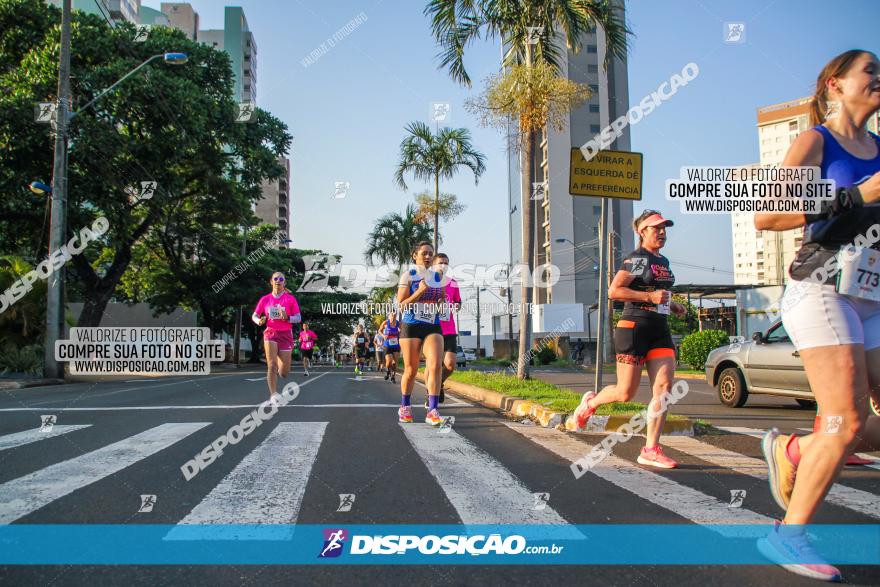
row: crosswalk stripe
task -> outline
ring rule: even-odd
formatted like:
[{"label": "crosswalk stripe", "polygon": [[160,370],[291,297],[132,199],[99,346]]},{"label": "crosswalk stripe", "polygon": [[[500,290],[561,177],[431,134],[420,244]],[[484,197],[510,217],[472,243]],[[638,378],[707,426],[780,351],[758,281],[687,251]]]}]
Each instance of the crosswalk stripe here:
[{"label": "crosswalk stripe", "polygon": [[[166,540],[189,539],[193,535],[180,526],[209,524],[220,525],[294,524],[297,520],[303,496],[327,426],[328,422],[280,422],[262,442],[242,459],[239,463],[168,535]],[[247,539],[248,528],[230,528],[220,533],[212,532],[213,539]],[[292,529],[287,529],[272,539],[286,540],[292,537]]]},{"label": "crosswalk stripe", "polygon": [[169,423],[160,425],[96,450],[47,467],[0,485],[0,524],[8,524],[76,490],[98,481],[158,452],[208,425],[208,423]]},{"label": "crosswalk stripe", "polygon": [[[760,439],[762,438],[766,432],[765,430],[743,427],[728,427],[716,426],[718,429],[732,433],[745,435]],[[859,457],[873,462],[870,464],[864,465],[865,467],[880,470],[880,459],[866,453],[854,453]],[[812,429],[798,428],[797,430],[809,433],[812,432]]]},{"label": "crosswalk stripe", "polygon": [[77,430],[90,427],[92,425],[54,425],[48,430],[41,430],[41,428],[35,428],[16,433],[5,435],[0,438],[0,450],[4,450],[50,438],[56,437]]},{"label": "crosswalk stripe", "polygon": [[[598,464],[590,468],[589,472],[623,489],[695,523],[703,525],[726,525],[712,528],[724,536],[759,536],[767,533],[754,526],[772,524],[771,518],[744,508],[732,508],[726,503],[690,487],[636,465],[622,458],[610,454]],[[546,449],[573,463],[591,453],[592,445],[550,429],[505,422],[506,426]],[[731,525],[750,525],[739,529]]]},{"label": "crosswalk stripe", "polygon": [[[690,438],[675,436],[663,436],[662,441],[663,445],[685,453],[720,467],[759,479],[766,480],[768,476],[766,463],[762,460],[750,457]],[[880,511],[878,511],[878,497],[871,493],[846,486],[835,484],[831,488],[826,498],[828,503],[848,508],[873,518],[880,518]]]},{"label": "crosswalk stripe", "polygon": [[463,524],[526,524],[563,525],[568,523],[549,505],[544,505],[542,510],[535,510],[535,495],[523,483],[498,461],[455,431],[441,433],[436,428],[414,424],[403,424],[401,428],[421,459],[438,483],[457,512]]}]

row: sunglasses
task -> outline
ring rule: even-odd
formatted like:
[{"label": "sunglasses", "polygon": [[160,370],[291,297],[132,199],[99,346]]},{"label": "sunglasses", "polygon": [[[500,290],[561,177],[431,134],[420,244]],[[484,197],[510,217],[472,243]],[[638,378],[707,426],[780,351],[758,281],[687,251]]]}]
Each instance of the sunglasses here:
[{"label": "sunglasses", "polygon": [[285,278],[283,277],[275,277],[274,276],[273,281],[278,282],[284,282],[285,280]]}]

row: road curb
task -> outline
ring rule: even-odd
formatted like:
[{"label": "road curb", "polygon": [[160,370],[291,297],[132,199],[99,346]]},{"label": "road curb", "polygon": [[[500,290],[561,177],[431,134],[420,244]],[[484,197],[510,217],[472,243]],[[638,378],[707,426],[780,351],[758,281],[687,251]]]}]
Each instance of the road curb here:
[{"label": "road curb", "polygon": [[17,389],[53,385],[59,385],[69,383],[62,379],[49,378],[47,379],[23,380],[16,380],[0,381],[0,390],[11,389]]},{"label": "road curb", "polygon": [[[544,427],[584,434],[614,432],[622,425],[628,423],[633,415],[611,415],[601,416],[595,415],[591,418],[587,429],[583,431],[576,430],[574,419],[569,413],[554,411],[541,404],[480,387],[451,380],[447,380],[444,384],[445,388],[454,393],[489,408],[510,413],[519,417],[528,417]],[[682,420],[666,421],[661,434],[668,435],[679,435],[694,436],[693,422],[685,416]],[[417,373],[417,380],[424,382],[424,373]]]}]

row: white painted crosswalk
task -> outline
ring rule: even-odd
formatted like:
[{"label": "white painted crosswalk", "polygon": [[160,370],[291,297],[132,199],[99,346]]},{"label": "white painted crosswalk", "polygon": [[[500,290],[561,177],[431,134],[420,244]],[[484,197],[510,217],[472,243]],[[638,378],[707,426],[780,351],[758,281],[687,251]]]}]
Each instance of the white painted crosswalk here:
[{"label": "white painted crosswalk", "polygon": [[[296,524],[303,496],[327,426],[327,422],[280,422],[257,447],[246,455],[240,462],[179,524],[183,525],[237,525]],[[213,533],[215,539],[247,539],[249,528],[231,528],[221,534]],[[186,539],[187,533],[183,529],[169,533],[168,539]],[[289,540],[293,532],[276,533],[279,540]]]},{"label": "white painted crosswalk", "polygon": [[[469,439],[461,427],[445,432],[421,423],[398,425],[399,441],[412,449],[410,465],[420,461],[448,502],[461,524],[519,524],[549,526],[557,537],[580,538],[558,534],[571,531],[565,508],[556,502],[536,502],[536,494],[549,491],[560,483],[580,483],[587,492],[597,478],[622,490],[620,499],[631,500],[635,512],[639,503],[649,503],[693,524],[718,526],[717,531],[730,536],[756,535],[754,526],[771,524],[773,511],[755,511],[752,501],[735,508],[689,474],[677,478],[678,472],[658,473],[616,454],[609,455],[576,481],[566,463],[578,461],[593,448],[586,439],[535,426],[504,422],[508,442],[532,443],[566,460],[557,477],[543,484],[529,484],[518,477],[504,463]],[[191,480],[198,496],[165,539],[186,540],[205,537],[198,527],[225,528],[226,535],[212,529],[211,538],[228,540],[249,538],[248,526],[259,529],[254,536],[267,540],[266,527],[278,526],[277,540],[288,540],[299,518],[315,465],[323,458],[338,460],[338,456],[320,449],[333,422],[266,422],[269,432],[262,438],[248,438],[227,449],[222,459],[237,459],[222,478],[202,472]],[[176,444],[210,424],[203,422],[162,424],[110,444],[0,484],[0,524],[9,524],[96,482],[112,476]],[[762,460],[691,437],[674,436],[662,438],[663,445],[730,473],[766,480],[766,466]],[[826,501],[868,519],[880,519],[880,500],[874,493],[853,487],[845,480],[832,488]],[[44,432],[34,429],[0,436],[0,451],[75,432],[81,435],[100,434],[100,424],[57,425]],[[759,439],[763,431],[750,428],[727,428],[731,432]],[[372,450],[366,446],[354,448],[352,452]],[[768,497],[763,507],[774,507]],[[327,492],[326,482],[318,489]]]},{"label": "white painted crosswalk", "polygon": [[78,430],[91,427],[88,425],[55,425],[50,428],[35,428],[16,433],[0,436],[0,451],[13,448],[51,438],[57,437]]},{"label": "white painted crosswalk", "polygon": [[[589,469],[589,473],[611,483],[643,499],[678,515],[694,523],[705,525],[726,525],[720,533],[730,536],[759,536],[754,527],[745,526],[741,532],[733,525],[764,525],[773,523],[771,518],[744,508],[732,508],[725,502],[685,485],[653,472],[625,459],[611,454]],[[507,427],[570,462],[576,462],[590,452],[592,446],[582,441],[546,428],[510,423],[506,423]]]},{"label": "white painted crosswalk", "polygon": [[158,426],[96,450],[48,467],[0,485],[0,524],[8,524],[40,508],[85,486],[100,480],[160,451],[208,425],[208,423],[171,423]]}]

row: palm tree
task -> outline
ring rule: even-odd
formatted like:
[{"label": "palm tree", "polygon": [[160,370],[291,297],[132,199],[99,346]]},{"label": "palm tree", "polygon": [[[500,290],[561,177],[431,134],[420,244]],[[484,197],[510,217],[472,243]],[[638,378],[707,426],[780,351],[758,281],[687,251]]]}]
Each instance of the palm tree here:
[{"label": "palm tree", "polygon": [[411,173],[415,179],[428,181],[433,179],[435,192],[433,248],[437,251],[439,238],[440,178],[451,179],[461,167],[468,167],[474,174],[476,184],[485,169],[485,156],[473,147],[469,131],[463,128],[455,129],[446,127],[439,129],[436,136],[426,123],[416,121],[409,124],[405,129],[409,135],[401,142],[398,167],[395,174],[395,181],[402,189],[408,189],[404,180],[404,174]]},{"label": "palm tree", "polygon": [[368,237],[367,246],[364,252],[366,261],[371,264],[375,261],[385,264],[392,263],[399,268],[410,262],[412,249],[418,242],[430,240],[431,234],[431,229],[429,225],[418,221],[418,214],[414,205],[409,204],[402,215],[395,212],[387,214],[378,219]]},{"label": "palm tree", "polygon": [[[502,64],[505,68],[524,67],[527,72],[537,65],[548,65],[558,72],[561,47],[556,43],[557,31],[564,36],[567,51],[580,52],[582,35],[598,26],[604,30],[607,47],[605,65],[606,69],[613,57],[625,58],[628,31],[618,7],[608,0],[429,0],[424,12],[431,19],[432,33],[440,48],[440,68],[446,68],[452,79],[470,88],[471,81],[463,62],[465,49],[472,41],[482,38],[501,38],[505,51]],[[548,122],[539,105],[531,104],[523,108],[517,121],[521,143],[521,207],[523,216],[522,237],[522,258],[531,270],[535,264],[532,237],[534,228],[531,195],[535,132],[543,129]],[[520,331],[517,375],[521,380],[528,376],[526,355],[530,347],[531,329],[530,311],[532,298],[531,284],[523,283],[521,289]]]}]

